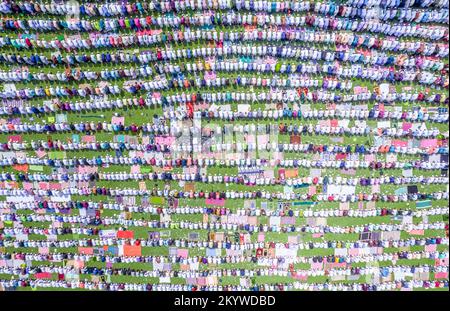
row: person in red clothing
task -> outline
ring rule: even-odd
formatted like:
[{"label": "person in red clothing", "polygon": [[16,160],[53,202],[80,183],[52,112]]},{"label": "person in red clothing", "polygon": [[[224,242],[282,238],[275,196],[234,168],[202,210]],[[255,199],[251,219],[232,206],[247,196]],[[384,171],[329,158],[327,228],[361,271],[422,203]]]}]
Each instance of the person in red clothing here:
[{"label": "person in red clothing", "polygon": [[27,38],[26,37],[25,42],[28,48],[31,48],[33,46],[29,38]]}]

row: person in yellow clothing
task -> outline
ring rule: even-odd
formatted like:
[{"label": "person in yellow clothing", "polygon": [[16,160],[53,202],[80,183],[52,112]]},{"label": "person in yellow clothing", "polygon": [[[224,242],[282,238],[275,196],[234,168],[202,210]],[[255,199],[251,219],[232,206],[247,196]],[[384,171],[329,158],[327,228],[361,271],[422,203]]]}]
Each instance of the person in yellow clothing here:
[{"label": "person in yellow clothing", "polygon": [[277,62],[275,66],[275,72],[279,72],[281,68],[281,63],[279,62]]}]

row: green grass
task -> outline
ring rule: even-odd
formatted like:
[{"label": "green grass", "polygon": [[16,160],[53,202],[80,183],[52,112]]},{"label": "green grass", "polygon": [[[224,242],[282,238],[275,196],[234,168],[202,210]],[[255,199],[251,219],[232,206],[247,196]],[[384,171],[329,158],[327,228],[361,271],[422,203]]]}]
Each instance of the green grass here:
[{"label": "green grass", "polygon": [[[81,112],[62,112],[15,116],[23,122],[32,123],[50,123],[57,114],[65,114],[69,123],[87,122],[109,122],[115,113],[125,117],[125,125],[152,123],[154,115],[160,115],[164,112],[161,106],[140,108],[129,107]],[[354,242],[359,240],[359,233],[338,234],[325,233],[322,238],[313,238],[311,233],[289,233],[265,232],[265,242],[288,243],[288,236],[301,236],[301,242],[343,241]],[[370,223],[374,224],[385,223],[398,224],[402,222],[389,216],[377,216],[368,218],[348,217],[327,217],[327,225],[339,227],[360,226]],[[269,87],[254,87],[230,86],[203,89],[194,87],[188,89],[180,88],[160,91],[163,97],[183,93],[234,92],[269,92]],[[201,126],[219,126],[250,123],[265,124],[279,123],[296,124],[316,124],[318,120],[292,119],[282,118],[276,121],[268,119],[227,121],[218,120],[204,121]],[[196,190],[210,191],[223,189],[240,191],[253,190],[280,192],[284,191],[284,185],[250,187],[243,185],[206,184],[195,182],[194,186]],[[93,81],[49,82],[31,80],[15,83],[17,88],[58,86],[77,87],[86,83],[95,87],[102,79]],[[51,139],[66,142],[72,138],[72,133],[22,133],[22,139],[27,142]],[[75,65],[70,68],[97,72],[119,68],[139,68],[140,64],[100,64],[84,63]],[[247,269],[252,270],[263,268],[250,262],[200,265],[200,271],[219,269]],[[269,78],[276,74],[280,78],[287,79],[293,76],[282,73],[223,72],[218,70],[217,76],[233,79],[239,76]],[[448,89],[428,88],[417,83],[401,82],[394,85],[397,92],[402,92],[405,87],[412,87],[411,92],[425,92],[429,94],[448,93]],[[429,265],[434,267],[434,260],[424,258],[419,260],[402,259],[396,262],[386,261],[377,262],[380,267]],[[0,53],[28,56],[37,53],[51,57],[54,49],[18,49],[11,47],[0,47]],[[159,283],[159,277],[140,277],[125,275],[112,275],[109,281],[119,283]],[[100,156],[115,155],[115,150],[66,151],[66,157],[93,158]],[[290,276],[255,276],[251,284],[294,283],[296,279]],[[298,250],[297,255],[309,259],[316,256],[330,256],[334,254],[334,249],[315,248]],[[289,41],[278,44],[322,50],[334,50],[336,45]],[[138,189],[138,181],[101,181],[96,182],[96,186],[112,188],[122,187]],[[334,144],[330,135],[302,135],[302,144]],[[30,74],[64,72],[65,65],[28,66]],[[390,203],[378,202],[375,207],[402,210],[415,210],[415,202],[404,202]],[[113,263],[113,269],[126,268],[143,271],[154,269],[152,263]],[[343,145],[373,144],[372,137],[343,135]],[[73,195],[72,201],[116,202],[116,198],[102,195],[81,196]],[[112,50],[135,54],[145,51],[156,51],[165,44],[155,44],[145,47],[134,46]],[[0,254],[37,253],[39,248],[7,246],[0,249]],[[202,214],[175,214],[170,217],[173,223],[185,221],[202,223]],[[169,247],[142,247],[143,256],[169,256]],[[307,283],[367,282],[363,275],[357,280],[332,281],[328,276],[310,276]],[[206,174],[237,175],[237,167],[207,167]],[[430,107],[429,103],[396,102],[384,109],[392,111],[394,106],[402,107],[403,111],[409,111],[424,105]],[[169,231],[165,229],[129,226],[128,230],[133,230],[136,238],[146,239],[149,231]],[[76,34],[67,30],[58,32],[46,32],[39,34],[39,39],[50,40]],[[207,39],[188,43],[174,43],[170,46],[175,49],[198,48],[208,44]],[[351,80],[352,84],[367,87],[371,93],[378,84],[368,79],[342,78],[340,80]],[[130,168],[124,165],[110,165],[98,168],[100,173],[129,172]],[[448,185],[418,185],[420,193],[447,191]],[[135,135],[128,133],[92,132],[97,141],[111,141],[118,134]],[[24,227],[50,228],[52,221],[30,222],[25,217],[20,220]],[[296,220],[295,226],[305,226],[307,221],[302,212],[311,209],[310,205],[289,207],[302,213]],[[246,203],[243,199],[226,200],[225,207],[233,212],[244,207]],[[170,229],[170,237],[177,239],[186,239],[193,230],[185,229]],[[380,177],[380,171],[368,169],[358,169],[353,177]],[[239,285],[240,276],[224,276],[219,278],[219,285]],[[310,159],[313,155],[309,153],[285,152],[284,159]],[[130,214],[132,219],[159,220],[159,215],[135,212]],[[203,57],[193,57],[189,59],[183,58],[170,61],[173,65],[203,62]],[[320,202],[312,209],[339,209],[339,202]],[[204,200],[180,199],[179,206],[204,206]],[[397,189],[407,185],[380,185],[381,194],[393,194]],[[308,105],[313,109],[327,109],[327,102],[310,102],[305,99],[299,104]],[[78,235],[59,235],[57,240],[92,239],[96,236]],[[320,170],[323,176],[346,176],[341,170],[329,168]],[[64,262],[46,261],[32,261],[30,266],[62,266]],[[50,252],[78,253],[77,247],[50,247]],[[277,59],[277,63],[310,64],[311,60],[300,60],[292,58]],[[400,155],[396,156],[398,162],[413,162],[420,159],[419,155]],[[135,95],[123,92],[119,95],[109,95],[107,99],[126,98],[145,96],[145,91]],[[423,237],[443,237],[447,233],[443,230],[426,230]],[[414,174],[426,176],[439,176],[440,170],[413,170]],[[87,267],[106,268],[106,263],[95,258],[85,263]],[[81,49],[78,53],[95,54],[113,51],[108,48],[98,48],[91,50]],[[206,256],[206,248],[189,248],[189,256]],[[448,124],[428,123],[427,128],[436,128],[442,133],[448,132]],[[121,211],[103,209],[101,213],[102,217],[120,217]],[[44,101],[54,97],[29,99],[28,104],[40,107]],[[78,97],[60,97],[60,102],[86,101],[91,99]],[[165,187],[163,182],[145,181],[147,189]],[[385,176],[402,176],[402,169],[383,170]],[[428,216],[429,223],[444,221],[448,223],[448,219],[440,215]],[[213,28],[218,31],[232,30],[242,32],[245,27],[239,26]],[[433,42],[429,38],[405,37],[399,41],[414,41]],[[251,102],[252,110],[265,109],[267,102]],[[310,270],[310,263],[295,263],[294,270]],[[19,32],[4,30],[1,37],[16,38]],[[171,277],[171,284],[186,284],[186,279],[182,277]],[[369,110],[377,105],[376,101],[350,103],[352,105],[365,104]],[[12,71],[18,67],[14,65],[0,64],[0,71]],[[299,177],[310,176],[310,168],[298,168]],[[34,213],[34,210],[15,210],[16,215],[20,217]],[[31,234],[29,240],[43,241],[48,238],[44,235]],[[208,240],[208,230],[197,230],[200,240]],[[445,207],[448,202],[444,200],[432,201],[432,207]],[[279,134],[277,138],[279,143],[289,143],[289,135]],[[108,81],[121,87],[130,79],[118,79]],[[357,185],[356,192],[371,193],[371,188]],[[39,173],[52,174],[54,169],[44,165]],[[423,252],[424,246],[412,246],[407,250],[413,252]],[[184,77],[191,79],[204,74],[183,72]],[[234,111],[241,102],[230,101],[225,103]],[[0,143],[6,143],[12,134],[0,134]],[[257,224],[269,224],[269,218],[260,215]],[[419,236],[402,231],[401,240]],[[448,245],[438,245],[437,252],[448,253]],[[5,165],[1,171],[18,174],[14,168]],[[385,253],[399,253],[399,248],[389,247],[384,249]],[[92,276],[87,274],[79,274],[80,280],[92,281]],[[381,51],[388,56],[399,56],[402,52],[390,51]],[[24,150],[24,156],[36,157],[35,150]],[[244,42],[234,42],[246,46],[264,44],[260,42]],[[118,229],[121,225],[105,226],[100,224],[99,229]],[[0,273],[0,281],[18,277]],[[245,55],[231,55],[222,59],[243,59]],[[176,182],[169,182],[171,189],[184,189]],[[128,29],[116,32],[121,35],[130,35],[134,32]],[[376,154],[377,162],[386,160],[386,154]],[[7,17],[26,19],[35,17],[22,15],[18,16],[1,15]],[[260,208],[267,200],[256,199],[256,208]],[[351,267],[366,267],[365,262],[351,263]],[[83,289],[42,288],[38,290],[81,290]],[[277,201],[273,200],[268,205],[270,210],[275,210]],[[5,220],[2,225],[10,229],[15,224]],[[310,75],[312,79],[323,80],[323,74]],[[367,125],[374,128],[378,120],[368,120]],[[60,50],[62,58],[75,52]],[[293,189],[297,193],[307,193],[308,188]],[[252,233],[249,240],[256,243],[258,234]],[[151,81],[155,78],[154,74],[138,80]],[[41,18],[61,19],[65,17],[45,15]],[[402,127],[401,122],[391,121],[391,126]],[[343,95],[351,92],[334,90],[334,94]],[[423,218],[413,217],[414,224],[422,222]],[[143,140],[143,134],[135,134],[140,144]],[[358,203],[350,203],[350,209],[358,209]],[[173,270],[181,270],[180,264],[172,264]],[[182,168],[174,168],[172,173],[183,173]],[[167,33],[176,30],[164,26],[163,31]],[[142,198],[136,196],[136,205],[142,204]],[[192,16],[195,12],[188,10],[182,14]],[[70,215],[79,215],[79,210],[73,209]],[[427,290],[447,291],[448,287]],[[161,60],[147,64],[153,68]],[[4,235],[4,242],[15,240]],[[273,167],[274,175],[278,177],[278,168]],[[378,38],[386,38],[382,35],[370,34]],[[125,150],[122,156],[129,156],[130,152]],[[6,201],[6,196],[0,196],[0,201]],[[348,127],[354,126],[355,122],[351,120]],[[150,172],[156,171],[154,167],[149,166]],[[429,280],[435,280],[433,271]],[[151,11],[152,16],[162,14]],[[32,289],[19,287],[19,291]],[[442,59],[443,63],[448,64],[448,59]],[[99,16],[89,20],[101,20]],[[52,279],[57,280],[57,275],[53,274]],[[76,133],[81,138],[85,133]],[[86,38],[86,34],[82,32],[81,37]],[[397,65],[394,70],[402,70]],[[308,91],[320,89],[312,87]],[[350,62],[342,66],[351,66]],[[425,290],[420,287],[413,290]],[[200,27],[193,26],[194,31]],[[6,120],[7,115],[0,118]],[[65,227],[71,226],[64,222]],[[277,44],[273,41],[268,44]]]}]

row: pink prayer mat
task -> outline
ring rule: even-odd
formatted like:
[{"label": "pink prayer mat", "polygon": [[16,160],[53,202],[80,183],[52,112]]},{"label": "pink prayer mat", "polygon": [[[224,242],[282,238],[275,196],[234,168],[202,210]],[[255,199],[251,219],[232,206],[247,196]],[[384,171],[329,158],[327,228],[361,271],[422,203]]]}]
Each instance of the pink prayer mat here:
[{"label": "pink prayer mat", "polygon": [[393,140],[391,144],[396,147],[406,147],[408,146],[408,142],[407,141],[397,140]]},{"label": "pink prayer mat", "polygon": [[426,245],[425,247],[425,251],[430,252],[435,252],[437,247],[437,245],[435,244],[429,244],[431,245]]},{"label": "pink prayer mat", "polygon": [[412,235],[424,235],[424,230],[414,229],[416,230],[412,230],[408,232]]},{"label": "pink prayer mat", "polygon": [[35,278],[38,279],[50,279],[52,278],[52,274],[48,272],[40,272],[42,273],[38,273],[34,274]]},{"label": "pink prayer mat", "polygon": [[168,137],[160,136],[156,136],[155,138],[155,142],[156,144],[165,145],[172,145],[175,141],[176,138],[173,136],[166,136]]},{"label": "pink prayer mat", "polygon": [[96,141],[96,139],[94,135],[86,135],[82,137],[82,142],[89,143],[97,142]]},{"label": "pink prayer mat", "polygon": [[435,279],[447,279],[448,277],[448,272],[440,272],[435,274]]},{"label": "pink prayer mat", "polygon": [[188,258],[188,249],[177,249],[177,256],[180,257],[184,258]]},{"label": "pink prayer mat", "polygon": [[224,206],[225,204],[225,199],[207,199],[206,198],[205,203],[209,205],[213,205]]},{"label": "pink prayer mat", "polygon": [[438,140],[436,139],[423,139],[425,140],[421,140],[420,145],[421,149],[422,148],[434,147],[437,146],[438,142]]},{"label": "pink prayer mat", "polygon": [[115,125],[123,125],[126,123],[124,122],[125,118],[123,117],[114,117],[116,116],[112,117],[111,123]]},{"label": "pink prayer mat", "polygon": [[403,122],[402,127],[402,129],[405,131],[409,131],[407,130],[411,129],[412,125],[412,123],[407,122]]}]

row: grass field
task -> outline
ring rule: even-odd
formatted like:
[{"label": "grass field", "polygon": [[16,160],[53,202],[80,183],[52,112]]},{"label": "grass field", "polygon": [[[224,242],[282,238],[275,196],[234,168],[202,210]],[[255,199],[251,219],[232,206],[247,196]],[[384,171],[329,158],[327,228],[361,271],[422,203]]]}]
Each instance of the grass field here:
[{"label": "grass field", "polygon": [[[31,115],[1,116],[3,124],[14,118],[23,123],[54,123],[57,116],[64,113],[68,123],[89,122],[110,122],[115,113],[124,117],[125,125],[138,125],[153,122],[153,115],[161,116],[165,108],[157,107],[110,109],[76,112],[62,112]],[[52,228],[54,221],[28,221],[26,216],[38,210],[16,209],[8,211],[1,209],[1,214],[16,214],[17,221],[2,219],[0,230],[0,254],[3,259],[19,254],[39,253],[38,247],[11,246],[7,243],[15,241],[15,236],[6,234],[5,230],[21,225],[25,228]],[[28,70],[30,74],[47,73],[55,74],[67,70],[100,71],[130,68],[140,68],[140,64],[132,63],[120,64],[78,64],[74,66],[55,65],[49,66],[21,66],[0,62],[0,73],[16,70]],[[171,239],[187,239],[194,230],[177,228],[179,222],[203,223],[203,214],[172,214],[171,219],[172,228],[153,228],[142,226],[124,226],[135,233],[131,243],[138,239],[147,239],[149,231],[168,231]],[[66,142],[73,139],[76,134],[80,140],[87,134],[94,135],[97,142],[113,141],[117,135],[136,136],[139,144],[149,135],[144,134],[101,132],[87,133],[19,133],[24,142],[52,140]],[[59,51],[63,58],[70,54],[120,52],[138,54],[148,50],[155,52],[158,48],[170,47],[174,49],[197,48],[212,42],[200,40],[192,43],[165,43],[158,46],[121,48],[116,49],[102,48],[73,52]],[[257,186],[195,182],[190,185],[197,191],[257,191],[286,192],[286,187],[281,185]],[[400,224],[403,222],[387,215],[364,218],[356,217],[328,217],[325,225],[335,227],[364,226],[370,224]],[[216,88],[198,88],[194,86],[188,90],[181,88],[166,89],[161,91],[162,97],[183,93],[237,92],[268,92],[270,87],[254,87],[232,86]],[[103,79],[92,81],[50,82],[31,79],[14,83],[17,90],[38,87],[81,87],[87,84],[95,88]],[[111,266],[105,261],[94,258],[84,263],[86,267],[95,267],[108,272],[127,268],[145,272],[154,270],[152,263],[135,263],[113,262]],[[316,124],[318,120],[301,118],[297,119],[282,118],[276,121],[268,119],[228,121],[218,120],[203,121],[202,125],[222,126],[236,123],[279,124]],[[335,241],[346,243],[360,241],[359,233],[325,234],[317,239],[310,233],[301,233],[301,243]],[[419,266],[431,266],[429,281],[435,281],[435,260],[428,258],[377,262],[380,267]],[[340,209],[338,202],[319,202],[314,205],[290,206],[290,210],[300,210],[300,216],[295,219],[295,227],[309,226],[302,211],[313,209]],[[394,84],[396,92],[403,92],[407,87],[411,87],[411,92],[448,95],[448,88],[426,87],[418,83],[399,82]],[[161,278],[124,275],[110,275],[107,281],[113,283],[134,283],[159,284]],[[298,281],[290,274],[286,276],[256,276],[251,278],[251,285],[278,284],[291,284]],[[199,270],[204,271],[219,269],[240,269],[255,270],[262,267],[250,262],[241,263],[201,264]],[[63,158],[94,158],[100,156],[116,156],[115,150],[85,150],[81,151],[65,151]],[[403,176],[404,171],[400,169],[375,170],[371,169],[357,169],[353,177]],[[31,280],[35,279],[33,268],[63,266],[66,262],[48,261],[32,261],[20,269]],[[114,181],[98,180],[89,186],[139,189],[140,181]],[[334,256],[336,250],[332,248],[299,249],[296,256],[303,258]],[[361,275],[359,279],[332,280],[327,276],[308,276],[306,283],[367,283],[367,276]],[[34,54],[52,56],[53,50],[39,49],[28,50],[2,46],[0,53],[27,56]],[[71,202],[82,201],[112,203],[118,202],[118,198],[104,195],[71,195]],[[376,202],[376,209],[416,210],[415,202]],[[238,76],[270,78],[275,74],[237,71],[231,72],[216,71],[216,76],[234,79]],[[334,145],[331,135],[302,135],[302,144]],[[425,230],[423,235],[416,235],[401,231],[400,239],[441,237],[448,242],[445,230]],[[289,236],[299,236],[299,233],[265,232],[265,242],[288,243]],[[428,103],[394,102],[391,106],[386,105],[385,110],[392,111],[399,107],[406,111],[432,106]],[[343,146],[361,144],[368,146],[373,144],[373,137],[343,135]],[[162,189],[168,184],[171,189],[182,190],[186,186],[177,182],[150,181],[145,180],[145,189]],[[51,31],[39,33],[39,40],[61,39],[79,33],[65,29],[57,32]],[[335,44],[272,42],[268,44],[286,44],[320,50],[337,50]],[[169,246],[142,247],[142,256],[152,256],[169,257]],[[239,174],[237,167],[217,167],[204,168],[203,173],[235,176]],[[340,80],[351,80],[353,86],[364,86],[372,93],[379,83],[367,79],[353,78],[340,78]],[[417,186],[419,193],[448,192],[448,184],[421,185]],[[37,173],[49,175],[59,173],[57,168],[37,165],[28,167],[27,174]],[[109,165],[100,167],[97,173],[130,172],[130,165]],[[227,199],[224,207],[235,213],[247,204],[244,199]],[[396,247],[385,248],[383,253],[424,252],[424,246],[410,246],[401,250]],[[161,216],[156,214],[133,212],[129,217],[136,220],[159,221]],[[79,254],[78,247],[49,247],[49,253]],[[219,278],[217,285],[240,285],[240,276],[224,276]],[[124,219],[122,211],[104,209],[100,211],[101,218]],[[204,199],[178,199],[179,206],[206,206]],[[99,239],[98,236],[63,234],[57,236],[58,240]],[[312,153],[284,152],[284,159],[312,159]],[[277,64],[286,63],[293,65],[314,63],[310,60],[276,58]],[[394,194],[396,190],[407,185],[389,185],[380,185],[380,194]],[[414,169],[412,174],[420,176],[441,176],[441,170],[422,170]],[[145,97],[146,91],[133,95],[124,91],[118,95],[109,95],[107,99]],[[398,154],[397,162],[414,162],[421,159],[419,155]],[[328,168],[321,171],[322,176],[349,176],[339,169]],[[201,57],[180,59],[169,61],[174,65],[206,61]],[[45,101],[57,98],[49,96],[26,101],[27,105],[41,107]],[[328,102],[312,102],[304,101],[299,106],[310,105],[312,109],[327,109]],[[206,255],[207,249],[198,247],[189,249],[189,257],[202,257]],[[448,222],[448,215],[428,215],[428,223]],[[448,133],[448,124],[426,123],[428,129],[436,128],[443,134]],[[245,31],[245,27],[237,26],[227,27],[215,26],[214,31]],[[82,227],[119,230],[123,225],[88,225]],[[31,19],[31,15],[2,14],[2,19]],[[79,281],[94,281],[97,277],[79,270]],[[17,38],[19,31],[2,29],[1,37]],[[35,150],[26,150],[14,155],[28,158],[37,158]],[[18,274],[4,273],[0,269],[0,280],[20,279]],[[29,241],[44,241],[48,239],[48,235],[28,234]],[[90,98],[72,97],[58,97],[61,102],[86,101]],[[448,244],[437,245],[437,252],[448,259]],[[295,263],[293,270],[311,270],[311,263]],[[251,102],[251,110],[266,109],[266,102]],[[15,166],[2,166],[2,172],[19,175]],[[186,284],[186,277],[170,277],[171,284]],[[355,193],[371,193],[373,188],[357,185]],[[115,79],[107,81],[122,88],[129,79]],[[199,239],[207,242],[209,230],[198,229]],[[297,176],[304,177],[311,175],[311,169],[300,167]],[[431,208],[447,206],[447,200],[433,200]],[[185,78],[203,77],[206,72],[194,73],[182,72]],[[146,165],[141,167],[141,172],[150,173],[161,169]],[[270,219],[266,216],[258,216],[256,224],[270,224]],[[13,133],[1,133],[0,143],[7,143]],[[399,40],[433,42],[426,38],[406,37]],[[281,134],[277,138],[279,143],[289,143],[290,136]],[[369,110],[380,103],[374,101],[366,101],[358,104],[365,104]],[[260,210],[267,200],[255,199],[255,208]],[[134,34],[132,29],[122,29],[117,33],[122,36]],[[242,102],[229,101],[230,110],[235,111]],[[59,19],[63,17],[44,14],[38,16],[43,19]],[[288,190],[303,194],[308,193],[308,187]],[[293,75],[277,72],[278,78],[293,79]],[[353,90],[347,91],[330,90],[338,95],[353,94]],[[376,128],[379,120],[367,120],[367,126]],[[352,262],[349,267],[366,267],[364,262]],[[376,154],[376,160],[384,162],[388,154]],[[250,242],[258,242],[258,234],[250,232]],[[413,224],[424,223],[424,217],[413,217]],[[144,205],[142,197],[136,196],[134,205]],[[401,127],[403,122],[391,120],[391,127]],[[171,270],[181,271],[180,263],[174,263]],[[311,75],[312,79],[323,80],[324,74]],[[70,216],[80,215],[79,209],[71,209]],[[359,203],[350,203],[349,209],[359,209]],[[183,168],[173,168],[171,173],[183,173]],[[401,54],[400,52],[384,51],[388,56]],[[273,167],[274,178],[279,178],[278,168]],[[61,288],[41,288],[37,290],[68,290]],[[224,232],[233,241],[235,232]],[[172,27],[162,27],[163,32],[174,31]],[[42,201],[52,199],[45,195],[36,199]],[[220,218],[216,219],[209,217],[208,222],[220,222]],[[268,209],[276,210],[275,199]],[[130,151],[124,150],[121,154],[125,157],[130,155]],[[448,285],[444,288],[434,288],[425,290],[448,290]],[[52,273],[51,280],[58,280],[58,274]],[[31,290],[31,287],[19,287],[15,290]],[[0,196],[0,202],[8,201],[7,196]],[[152,76],[140,80],[152,81],[156,75]],[[17,182],[17,189],[23,188],[23,182]],[[46,210],[46,214],[57,215],[55,211]],[[377,38],[386,39],[383,35],[371,34]],[[167,207],[166,203],[161,204],[151,203],[156,206]],[[351,66],[350,62],[342,62],[341,66]],[[238,233],[246,233],[245,228],[239,228]],[[159,12],[151,12],[152,16],[163,15]],[[356,121],[350,120],[349,127],[354,126]],[[88,34],[80,33],[81,38],[87,38]],[[66,168],[60,172],[74,173]],[[71,228],[72,224],[64,223],[64,227]],[[394,70],[401,71],[401,67],[393,66]],[[311,86],[308,91],[320,90]],[[188,11],[185,15],[191,15],[196,12]],[[225,251],[221,249],[221,256],[226,256]],[[101,20],[98,16],[88,20]],[[443,63],[448,64],[448,59],[442,59]],[[149,63],[154,70],[156,63]],[[203,29],[194,25],[191,29]],[[239,44],[252,45],[248,41]],[[243,60],[254,58],[241,56]],[[251,256],[255,256],[255,250],[251,250]],[[161,29],[153,25],[150,29]],[[29,34],[36,33],[30,29]],[[0,152],[2,160],[4,152]]]}]

